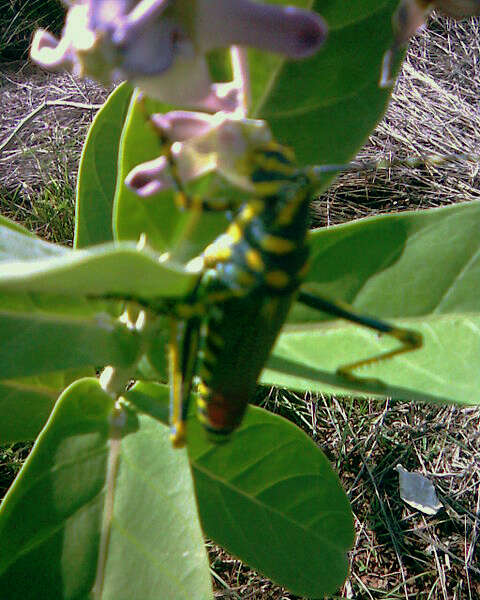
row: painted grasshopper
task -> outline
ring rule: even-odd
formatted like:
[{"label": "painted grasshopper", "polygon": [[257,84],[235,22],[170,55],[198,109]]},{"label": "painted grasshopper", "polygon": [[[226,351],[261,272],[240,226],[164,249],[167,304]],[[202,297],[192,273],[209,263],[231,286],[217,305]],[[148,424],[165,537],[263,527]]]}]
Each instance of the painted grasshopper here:
[{"label": "painted grasshopper", "polygon": [[[238,206],[228,229],[206,248],[198,260],[202,261],[201,277],[190,297],[171,305],[169,311],[172,316],[169,347],[172,441],[175,446],[183,446],[185,438],[185,424],[192,385],[196,381],[198,416],[213,439],[217,441],[225,440],[238,427],[277,337],[295,300],[322,311],[390,335],[401,343],[397,348],[384,354],[363,359],[339,368],[336,373],[351,381],[360,379],[353,373],[358,368],[421,347],[422,337],[415,331],[399,328],[376,319],[357,314],[347,307],[301,290],[302,281],[308,271],[309,248],[307,241],[309,204],[320,179],[329,168],[313,167],[302,169],[296,166],[293,152],[275,142],[265,131],[258,137],[259,122],[250,122],[254,132],[241,156],[241,161],[237,156],[227,165],[236,171],[230,178],[242,183],[248,192],[246,199]],[[189,167],[185,164],[178,164],[166,139],[162,143],[169,168],[155,171],[150,167],[129,177],[129,184],[140,191],[151,184],[151,177],[168,177],[175,188],[178,205],[187,209],[230,210],[235,207],[213,199],[192,197],[184,190],[182,175]],[[238,129],[238,136],[244,136],[250,121],[244,120],[228,120],[231,144],[233,130]],[[160,134],[162,122],[156,122]]]}]

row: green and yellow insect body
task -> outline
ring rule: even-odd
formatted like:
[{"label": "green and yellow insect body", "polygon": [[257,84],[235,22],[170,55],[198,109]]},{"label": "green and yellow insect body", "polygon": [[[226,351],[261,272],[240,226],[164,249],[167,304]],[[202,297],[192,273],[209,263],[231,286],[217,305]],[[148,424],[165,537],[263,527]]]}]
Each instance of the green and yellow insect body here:
[{"label": "green and yellow insect body", "polygon": [[307,237],[309,201],[312,185],[306,174],[298,170],[289,152],[276,144],[272,143],[256,150],[252,160],[252,181],[259,194],[241,208],[237,218],[226,233],[205,251],[206,272],[203,285],[199,291],[207,303],[209,299],[222,296],[228,299],[209,305],[197,374],[200,379],[197,401],[199,418],[208,430],[218,441],[227,436],[240,424],[247,405],[254,392],[261,372],[287,316],[306,269],[308,254]]},{"label": "green and yellow insect body", "polygon": [[[278,335],[283,327],[293,302],[298,300],[314,308],[393,336],[401,343],[400,347],[385,354],[360,360],[340,367],[336,373],[351,381],[358,379],[353,370],[419,347],[422,343],[420,335],[353,312],[349,307],[298,290],[308,270],[309,247],[307,241],[310,199],[317,183],[324,173],[322,168],[299,169],[292,152],[272,140],[250,149],[242,164],[242,176],[248,173],[248,187],[253,193],[238,210],[227,231],[210,244],[202,254],[203,272],[192,295],[172,310],[175,335],[171,335],[170,358],[172,442],[176,447],[185,443],[185,422],[192,381],[197,380],[198,417],[216,442],[225,440],[239,425]],[[185,193],[179,181],[178,192],[184,198]],[[185,332],[178,341],[178,327]],[[185,207],[192,205],[185,197]]]}]

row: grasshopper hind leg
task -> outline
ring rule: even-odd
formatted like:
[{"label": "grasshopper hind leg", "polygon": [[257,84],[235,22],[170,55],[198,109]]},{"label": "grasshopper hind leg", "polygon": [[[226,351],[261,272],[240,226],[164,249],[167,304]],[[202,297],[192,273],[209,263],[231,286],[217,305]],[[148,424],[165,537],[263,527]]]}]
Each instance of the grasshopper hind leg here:
[{"label": "grasshopper hind leg", "polygon": [[[388,360],[396,356],[416,350],[423,346],[423,339],[422,334],[414,330],[398,327],[375,318],[359,314],[350,307],[341,303],[327,300],[319,296],[300,290],[298,301],[310,307],[331,315],[369,328],[382,334],[386,334],[396,339],[400,344],[397,348],[337,367],[336,374],[352,382],[367,382],[372,380],[357,375],[353,372],[363,367]],[[380,380],[374,380],[376,384],[384,385]]]}]

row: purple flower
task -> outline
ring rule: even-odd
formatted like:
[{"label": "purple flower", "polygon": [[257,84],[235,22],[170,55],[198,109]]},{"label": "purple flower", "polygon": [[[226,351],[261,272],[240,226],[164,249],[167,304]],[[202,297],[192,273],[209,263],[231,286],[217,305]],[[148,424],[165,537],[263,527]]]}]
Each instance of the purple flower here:
[{"label": "purple flower", "polygon": [[[251,185],[248,159],[252,149],[271,141],[272,135],[265,121],[248,119],[236,119],[229,113],[217,113],[213,115],[184,111],[172,111],[165,114],[152,115],[152,124],[173,142],[172,152],[181,181],[185,183],[210,172],[216,171],[236,186],[251,193],[255,192]],[[173,186],[168,160],[163,155],[155,159],[137,166],[127,176],[125,183],[142,197],[148,197]]]},{"label": "purple flower", "polygon": [[313,12],[290,7],[257,3],[250,0],[79,0],[70,2],[63,0],[69,8],[62,36],[59,41],[43,29],[36,33],[32,43],[31,58],[46,69],[66,68],[77,75],[88,76],[105,83],[122,79],[127,79],[138,85],[148,94],[165,102],[214,112],[235,109],[238,104],[238,86],[228,84],[218,87],[211,81],[205,55],[212,50],[236,45],[274,52],[296,59],[312,56],[320,47],[326,36],[326,27],[320,16]]}]

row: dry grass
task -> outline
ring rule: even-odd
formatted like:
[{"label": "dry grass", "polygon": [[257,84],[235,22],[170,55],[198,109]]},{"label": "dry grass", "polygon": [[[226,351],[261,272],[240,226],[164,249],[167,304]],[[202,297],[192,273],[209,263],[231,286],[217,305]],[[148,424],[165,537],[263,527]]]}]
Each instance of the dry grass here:
[{"label": "dry grass", "polygon": [[[267,407],[292,419],[315,439],[333,463],[351,500],[358,535],[351,556],[351,575],[337,597],[363,599],[479,600],[480,596],[480,567],[477,546],[480,524],[480,410],[472,408],[438,407],[363,400],[345,402],[318,396],[299,396],[283,391],[271,390],[263,401]],[[444,19],[434,19],[423,35],[414,41],[388,113],[360,154],[361,161],[382,157],[469,152],[480,153],[480,131],[479,22],[467,21],[456,25]],[[51,239],[72,240],[71,208],[79,152],[86,128],[92,119],[93,110],[55,107],[42,112],[21,131],[14,143],[0,157],[0,210]],[[343,175],[313,209],[315,221],[323,225],[380,212],[437,206],[479,197],[477,164],[463,162],[440,168],[400,169]],[[2,68],[0,134],[4,140],[26,113],[48,98],[97,105],[105,96],[105,91],[90,83],[77,82],[65,75],[51,76],[24,66],[12,65]],[[296,598],[254,573],[220,549],[209,548],[217,579],[216,597],[273,600]],[[397,463],[430,476],[445,507],[436,517],[426,517],[402,504],[398,491],[398,474],[392,469]],[[59,230],[58,204],[64,205],[60,220],[69,219],[63,230]]]},{"label": "dry grass", "polygon": [[[476,549],[479,523],[480,495],[479,485],[480,411],[475,408],[438,407],[367,400],[343,401],[317,396],[300,397],[284,391],[275,391],[266,403],[268,407],[292,419],[319,443],[338,472],[351,501],[355,519],[357,538],[351,556],[351,575],[343,589],[341,597],[358,599],[403,598],[447,599],[480,598],[480,566]],[[399,463],[430,477],[445,508],[434,517],[427,517],[405,505],[399,498],[397,474],[393,468]],[[251,583],[246,589],[236,588],[241,597],[264,598],[247,592],[254,589]],[[296,598],[276,591],[277,595],[266,595],[265,598]]]},{"label": "dry grass", "polygon": [[[73,240],[73,207],[78,163],[84,138],[95,112],[104,100],[108,92],[91,82],[79,81],[66,74],[57,75],[47,74],[27,64],[11,63],[0,67],[0,90],[3,108],[0,114],[0,170],[0,207],[2,214],[14,219],[49,240],[68,243]],[[9,137],[25,117],[45,102],[57,101],[59,105],[46,108],[28,121],[10,143],[6,144]]]}]

